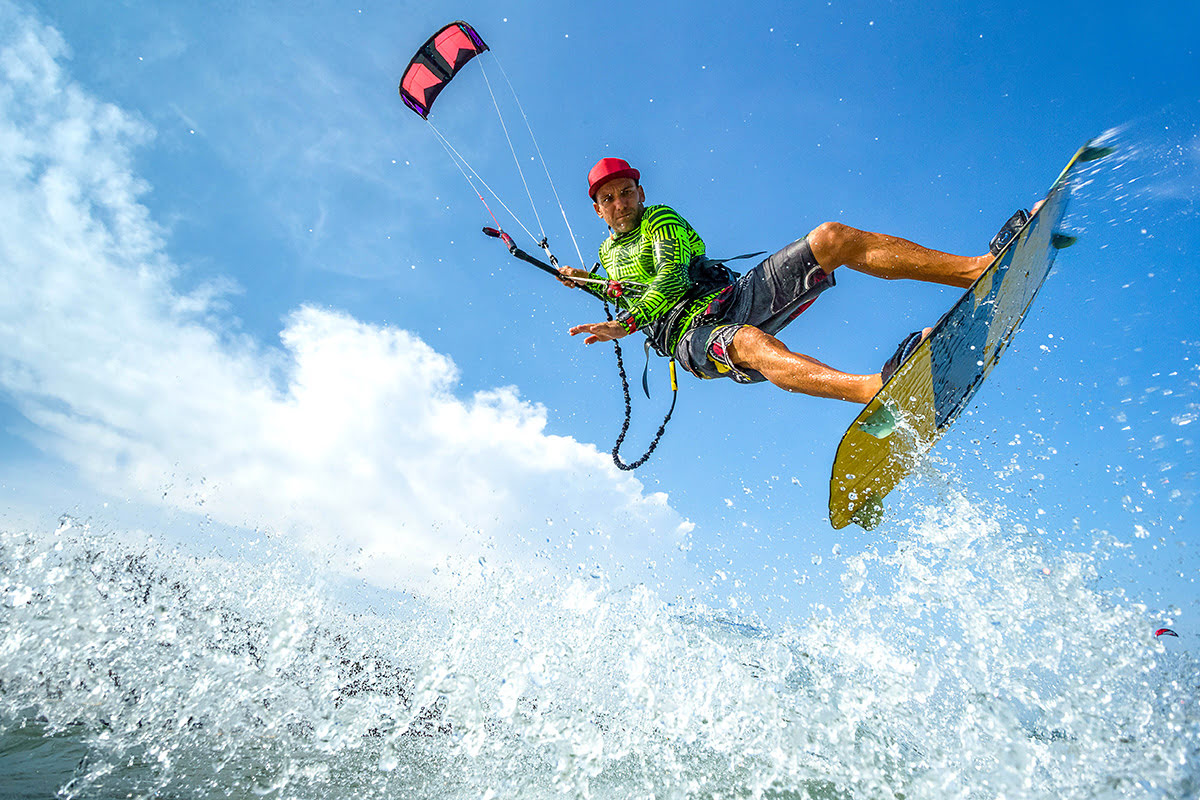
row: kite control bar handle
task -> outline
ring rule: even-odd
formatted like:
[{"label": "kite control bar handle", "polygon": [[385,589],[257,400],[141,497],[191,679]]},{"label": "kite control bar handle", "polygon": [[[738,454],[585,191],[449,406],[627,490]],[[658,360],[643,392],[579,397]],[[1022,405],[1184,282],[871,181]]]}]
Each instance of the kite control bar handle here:
[{"label": "kite control bar handle", "polygon": [[562,277],[556,268],[520,249],[509,235],[501,230],[484,226],[482,232],[491,237],[500,239],[508,248],[511,255],[532,265],[557,278]]},{"label": "kite control bar handle", "polygon": [[[503,231],[495,228],[485,227],[481,231],[490,237],[500,239],[508,248],[511,255],[537,267],[543,271],[562,281],[565,277],[555,267],[527,253],[517,246],[511,237]],[[567,279],[576,285],[587,284],[603,285],[609,299],[619,298],[625,294],[627,287],[637,287],[645,290],[648,285],[629,281],[623,283],[611,280],[605,280],[593,277],[576,277]],[[588,275],[594,275],[601,265],[597,263]],[[598,299],[607,302],[605,297],[597,294]],[[552,262],[556,265],[557,261],[551,256]],[[544,239],[541,246],[545,246]]]},{"label": "kite control bar handle", "polygon": [[491,237],[501,239],[509,249],[510,253],[514,254],[519,249],[512,238],[504,231],[488,227],[484,227],[482,230],[483,233]]}]

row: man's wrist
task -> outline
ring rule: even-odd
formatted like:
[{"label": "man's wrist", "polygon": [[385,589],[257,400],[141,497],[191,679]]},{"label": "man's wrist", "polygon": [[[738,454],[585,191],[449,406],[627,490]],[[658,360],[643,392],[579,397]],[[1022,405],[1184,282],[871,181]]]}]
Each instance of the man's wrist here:
[{"label": "man's wrist", "polygon": [[632,334],[639,328],[635,317],[630,313],[626,311],[617,315],[616,320],[624,329],[627,334]]}]

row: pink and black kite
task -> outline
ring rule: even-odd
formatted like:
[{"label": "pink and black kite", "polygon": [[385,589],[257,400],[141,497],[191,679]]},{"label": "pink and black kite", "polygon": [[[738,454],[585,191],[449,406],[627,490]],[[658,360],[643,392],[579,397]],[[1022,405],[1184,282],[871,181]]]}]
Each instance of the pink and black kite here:
[{"label": "pink and black kite", "polygon": [[462,21],[456,21],[445,26],[420,47],[403,74],[399,88],[399,93],[406,104],[423,118],[427,118],[435,99],[456,74],[475,56],[489,49],[482,39],[470,25]]}]

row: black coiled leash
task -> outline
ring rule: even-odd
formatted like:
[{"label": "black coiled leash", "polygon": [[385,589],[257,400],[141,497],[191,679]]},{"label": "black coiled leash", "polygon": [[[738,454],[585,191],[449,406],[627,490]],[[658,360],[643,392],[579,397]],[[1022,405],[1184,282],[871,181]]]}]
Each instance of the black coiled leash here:
[{"label": "black coiled leash", "polygon": [[[670,370],[672,393],[672,402],[655,436],[643,455],[631,463],[624,463],[619,452],[627,433],[631,420],[632,406],[628,380],[623,361],[623,356],[619,341],[613,340],[614,350],[622,385],[625,415],[621,430],[611,451],[614,463],[622,471],[632,471],[646,463],[664,435],[666,426],[671,418],[677,400],[678,388],[674,358],[670,363]],[[607,318],[611,322],[614,318],[607,302],[604,305]]]}]

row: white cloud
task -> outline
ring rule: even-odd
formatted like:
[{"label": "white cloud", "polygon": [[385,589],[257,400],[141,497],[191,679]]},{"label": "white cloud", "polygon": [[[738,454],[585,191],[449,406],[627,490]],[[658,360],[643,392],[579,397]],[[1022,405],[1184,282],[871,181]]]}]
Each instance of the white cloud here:
[{"label": "white cloud", "polygon": [[364,324],[343,313],[306,307],[290,313],[278,349],[237,334],[220,301],[232,288],[225,278],[183,294],[174,286],[178,271],[164,251],[163,236],[138,197],[148,188],[131,171],[131,150],[151,140],[154,133],[134,116],[91,97],[61,69],[66,46],[56,33],[0,5],[0,156],[0,384],[35,427],[38,446],[70,463],[99,488],[154,504],[172,504],[231,525],[264,525],[301,537],[313,548],[355,551],[366,573],[380,579],[423,577],[446,554],[478,551],[525,558],[540,548],[553,550],[557,564],[639,565],[647,559],[680,562],[678,550],[690,528],[660,494],[646,494],[637,479],[618,473],[595,447],[545,433],[546,411],[507,386],[458,398],[455,363],[407,331]]}]

